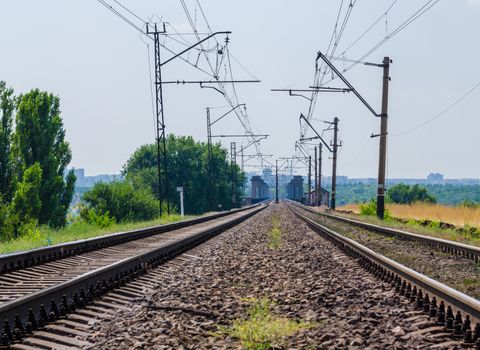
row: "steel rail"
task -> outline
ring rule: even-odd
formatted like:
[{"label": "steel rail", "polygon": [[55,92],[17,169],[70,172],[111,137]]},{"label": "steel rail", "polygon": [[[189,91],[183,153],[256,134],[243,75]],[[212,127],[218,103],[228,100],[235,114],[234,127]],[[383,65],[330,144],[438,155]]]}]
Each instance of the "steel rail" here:
[{"label": "steel rail", "polygon": [[165,261],[174,257],[191,248],[236,225],[266,208],[268,204],[253,205],[244,210],[236,210],[235,213],[249,209],[248,211],[227,221],[202,230],[182,239],[175,241],[136,256],[128,258],[86,273],[67,281],[29,295],[4,304],[0,306],[0,319],[4,320],[2,343],[0,345],[9,346],[14,340],[18,341],[36,329],[41,328],[46,324],[64,316],[78,308],[82,308],[96,297],[100,296],[130,280],[143,274],[150,268],[158,265]]},{"label": "steel rail", "polygon": [[340,248],[359,260],[361,264],[378,277],[391,284],[400,294],[408,297],[416,304],[416,308],[422,310],[433,317],[437,317],[437,324],[443,326],[454,335],[468,339],[472,336],[470,324],[474,322],[480,323],[480,301],[471,297],[390,259],[326,227],[303,215],[289,205],[290,210],[316,232],[336,243]]},{"label": "steel rail", "polygon": [[214,214],[167,224],[154,226],[141,229],[114,233],[92,238],[79,240],[30,250],[0,255],[0,275],[10,272],[38,265],[87,252],[96,250],[157,234],[167,232],[216,219],[258,206],[260,204],[255,205]]},{"label": "steel rail", "polygon": [[466,244],[460,243],[439,238],[431,237],[426,236],[405,231],[381,226],[360,221],[326,213],[317,211],[303,205],[297,204],[296,205],[307,211],[335,220],[340,221],[369,230],[381,233],[390,236],[394,236],[398,238],[413,241],[421,242],[421,243],[432,247],[443,248],[445,252],[448,252],[454,254],[462,254],[476,261],[480,260],[480,248]]}]

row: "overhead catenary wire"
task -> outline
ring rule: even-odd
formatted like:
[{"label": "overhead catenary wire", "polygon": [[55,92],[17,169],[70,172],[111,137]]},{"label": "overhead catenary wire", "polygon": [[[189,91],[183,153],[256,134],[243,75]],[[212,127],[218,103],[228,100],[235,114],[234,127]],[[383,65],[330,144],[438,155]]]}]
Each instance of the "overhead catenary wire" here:
[{"label": "overhead catenary wire", "polygon": [[[109,10],[116,15],[126,23],[139,32],[148,39],[153,40],[153,38],[146,33],[143,29],[134,23],[129,19],[121,13],[105,0],[96,0],[101,4]],[[177,57],[191,66],[204,73],[213,78],[213,75],[201,68],[197,66],[188,60],[181,56]],[[170,53],[174,55],[176,54],[174,51],[167,47],[164,43],[160,43],[160,46]],[[134,11],[129,11],[132,12]]]},{"label": "overhead catenary wire", "polygon": [[133,16],[139,20],[144,24],[148,23],[143,19],[137,15],[121,3],[117,0],[112,0],[125,10]]},{"label": "overhead catenary wire", "polygon": [[348,50],[352,48],[355,45],[368,33],[384,18],[397,2],[399,0],[394,0],[388,7],[380,17],[373,23],[350,44],[342,51],[341,56],[344,56]]},{"label": "overhead catenary wire", "polygon": [[[350,70],[356,66],[360,63],[364,62],[364,60],[377,50],[393,37],[399,33],[419,18],[440,1],[441,0],[429,0],[423,5],[409,17],[388,34],[356,60],[349,66],[343,70],[344,73]],[[338,77],[334,77],[331,79],[324,83],[327,84],[336,79]]]},{"label": "overhead catenary wire", "polygon": [[[335,56],[335,53],[342,38],[346,28],[355,4],[356,4],[356,0],[351,0],[348,6],[340,26],[340,30],[337,32],[340,16],[342,12],[344,0],[342,0],[338,11],[335,24],[332,35],[330,39],[328,47],[327,46],[326,56],[331,58]],[[322,86],[323,82],[328,71],[326,67],[324,68],[322,73],[323,62],[321,62],[319,67],[315,66],[315,74],[313,84],[313,86]],[[313,115],[317,102],[319,91],[314,91],[311,95],[308,111],[306,117],[308,121]],[[306,125],[301,125],[300,136],[301,138],[305,136],[307,129]],[[332,40],[334,45],[332,47]]]},{"label": "overhead catenary wire", "polygon": [[[213,66],[208,55],[209,51],[213,52],[214,48],[210,50],[205,50],[202,46],[199,55],[203,54],[215,79],[220,81],[219,70],[222,62],[225,68],[225,75],[230,75],[231,80],[234,80],[229,48],[228,43],[228,37],[224,46],[222,46],[222,57],[219,63],[217,59],[215,69]],[[233,107],[237,105],[239,101],[237,92],[234,83],[231,84],[232,96],[228,94],[225,84],[218,83],[219,88],[227,102]],[[245,134],[250,135],[254,135],[246,111],[241,109],[236,109],[233,111],[239,120],[245,131]],[[192,19],[191,15],[185,0],[180,0],[181,5],[185,13],[194,33],[198,33],[196,24]],[[199,0],[195,0],[201,13],[204,21],[209,31],[212,32],[212,30],[206,16],[205,12],[202,7]],[[260,153],[259,145],[255,142],[255,147],[258,153]],[[217,48],[219,44],[215,37]],[[252,136],[251,141],[254,141],[254,137]],[[217,54],[219,54],[216,49]]]}]

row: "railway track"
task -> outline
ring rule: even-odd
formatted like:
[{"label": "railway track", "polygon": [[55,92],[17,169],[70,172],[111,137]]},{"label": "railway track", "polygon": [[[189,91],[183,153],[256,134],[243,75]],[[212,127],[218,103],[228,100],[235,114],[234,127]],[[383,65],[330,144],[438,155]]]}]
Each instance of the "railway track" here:
[{"label": "railway track", "polygon": [[473,246],[443,239],[421,235],[396,229],[384,227],[331,214],[314,210],[306,206],[295,203],[295,205],[308,212],[351,225],[359,227],[385,235],[401,239],[420,243],[447,253],[458,255],[462,255],[477,262],[480,260],[480,248]]},{"label": "railway track", "polygon": [[[455,338],[463,338],[465,347],[474,346],[478,349],[480,348],[480,302],[473,298],[402,265],[324,226],[300,213],[300,209],[311,213],[312,210],[302,206],[290,204],[290,208],[296,216],[305,222],[313,230],[336,244],[345,252],[356,259],[366,269],[382,280],[392,285],[399,294],[408,298],[414,303],[416,309],[422,311],[432,319],[442,329],[448,332]],[[435,242],[435,244],[443,244],[456,246],[455,242]]]},{"label": "railway track", "polygon": [[0,345],[4,347],[17,343],[37,329],[43,329],[49,323],[64,317],[68,314],[89,304],[96,298],[142,274],[151,268],[191,248],[246,219],[264,209],[267,205],[263,204],[227,212],[147,229],[121,233],[13,254],[2,256],[0,262],[3,272],[0,276],[0,319],[4,320]]}]

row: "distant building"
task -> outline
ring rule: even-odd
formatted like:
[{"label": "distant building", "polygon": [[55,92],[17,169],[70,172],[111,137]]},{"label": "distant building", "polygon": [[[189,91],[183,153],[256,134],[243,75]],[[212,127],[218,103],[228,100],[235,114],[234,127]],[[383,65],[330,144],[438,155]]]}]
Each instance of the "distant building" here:
[{"label": "distant building", "polygon": [[[322,206],[329,206],[330,198],[330,192],[324,188],[322,186],[321,188],[320,199],[319,204]],[[304,204],[311,205],[316,205],[317,201],[316,200],[316,193],[315,189],[313,189],[308,193],[307,191],[306,196],[306,203]]]},{"label": "distant building", "polygon": [[442,174],[438,173],[430,173],[427,177],[427,183],[430,184],[443,184],[444,182],[444,177]]},{"label": "distant building", "polygon": [[97,183],[101,182],[108,183],[118,179],[121,179],[121,175],[115,175],[103,174],[91,176],[85,176],[85,168],[79,168],[77,169],[73,169],[76,176],[76,182],[75,187],[80,188],[88,188],[92,187]]}]

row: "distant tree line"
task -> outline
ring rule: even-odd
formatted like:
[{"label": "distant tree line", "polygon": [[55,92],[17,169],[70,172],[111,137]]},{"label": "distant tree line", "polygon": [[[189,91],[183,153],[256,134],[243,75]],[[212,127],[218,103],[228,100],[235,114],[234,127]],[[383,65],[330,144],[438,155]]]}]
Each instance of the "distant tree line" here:
[{"label": "distant tree line", "polygon": [[[400,184],[391,186],[387,190],[387,199],[393,201],[398,200],[399,204],[411,201],[429,201],[428,196],[439,204],[452,205],[461,205],[465,203],[472,205],[480,202],[480,185],[453,185],[449,184],[445,185],[437,184],[431,185],[408,185]],[[341,184],[337,185],[337,202],[340,205],[352,203],[364,203],[376,198],[376,186],[372,184],[359,184]],[[428,197],[422,198],[426,191]],[[423,194],[417,192],[420,190]],[[412,190],[407,190],[408,187]]]},{"label": "distant tree line", "polygon": [[0,239],[8,239],[27,234],[38,225],[47,225],[54,228],[63,227],[66,223],[66,217],[73,194],[75,182],[75,176],[72,170],[66,174],[67,166],[71,160],[71,152],[69,144],[65,139],[65,134],[60,109],[60,99],[52,94],[36,89],[16,97],[12,88],[7,87],[6,82],[0,81]]},{"label": "distant tree line", "polygon": [[[179,206],[179,195],[175,188],[181,185],[184,189],[184,200],[185,212],[189,214],[198,214],[213,210],[228,209],[232,207],[232,179],[235,172],[237,192],[236,204],[241,202],[241,187],[245,180],[245,176],[238,166],[230,164],[227,150],[219,144],[212,145],[212,154],[211,169],[213,176],[213,182],[209,183],[208,170],[208,148],[206,143],[196,141],[190,136],[177,136],[169,134],[166,141],[169,184],[168,193],[168,202],[172,203],[174,212]],[[157,151],[156,144],[147,144],[138,148],[132,155],[123,168],[123,180],[114,182],[109,184],[101,183],[95,185],[92,190],[84,194],[83,199],[85,204],[80,213],[84,219],[101,225],[110,223],[109,219],[118,222],[146,220],[155,218],[159,213],[157,159]],[[166,212],[165,203],[162,203],[164,212]]]}]

